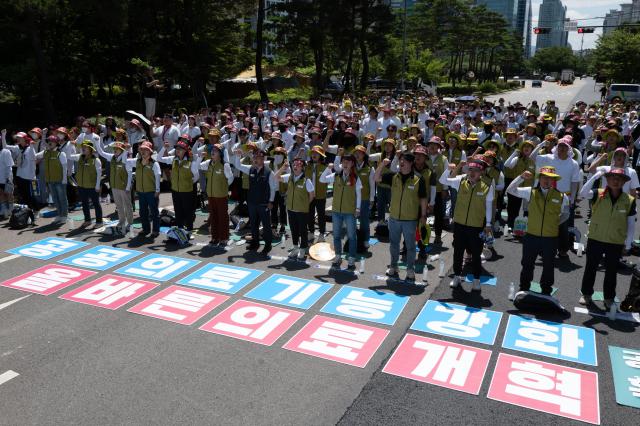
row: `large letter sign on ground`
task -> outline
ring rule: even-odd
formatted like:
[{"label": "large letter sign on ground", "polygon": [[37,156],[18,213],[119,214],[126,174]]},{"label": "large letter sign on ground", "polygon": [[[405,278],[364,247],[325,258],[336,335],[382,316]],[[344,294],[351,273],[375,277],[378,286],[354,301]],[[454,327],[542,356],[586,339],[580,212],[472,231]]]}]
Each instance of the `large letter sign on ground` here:
[{"label": "large letter sign on ground", "polygon": [[239,300],[202,326],[200,330],[206,331],[270,346],[296,322],[304,314],[300,312],[243,300]]},{"label": "large letter sign on ground", "polygon": [[61,255],[88,245],[88,243],[69,239],[51,237],[53,238],[46,238],[42,240],[9,250],[6,251],[10,253],[43,260],[47,260],[59,255]]},{"label": "large letter sign on ground", "polygon": [[245,295],[245,297],[307,310],[320,299],[332,286],[331,284],[294,277],[275,274],[264,281]]},{"label": "large letter sign on ground", "polygon": [[128,310],[130,312],[165,320],[185,325],[190,325],[226,301],[229,297],[209,292],[176,286],[170,286],[162,291],[146,299]]},{"label": "large letter sign on ground", "polygon": [[478,395],[491,354],[489,350],[480,349],[454,343],[415,335],[407,334],[385,366],[383,372],[472,394]]},{"label": "large letter sign on ground", "polygon": [[498,359],[488,394],[488,398],[515,405],[594,424],[600,424],[598,385],[598,377],[597,373],[500,353]]},{"label": "large letter sign on ground", "polygon": [[209,264],[182,279],[178,283],[184,285],[210,290],[234,294],[250,283],[256,278],[261,275],[263,271],[227,265],[215,264]]},{"label": "large letter sign on ground", "polygon": [[108,309],[115,310],[129,302],[155,288],[159,284],[111,275],[105,275],[87,284],[58,297],[63,299]]},{"label": "large letter sign on ground", "polygon": [[317,315],[308,323],[287,343],[283,347],[288,350],[364,368],[388,334],[387,330]]},{"label": "large letter sign on ground", "polygon": [[619,404],[633,407],[640,408],[640,350],[635,350],[612,346],[609,346],[609,350],[613,372],[616,397],[616,402]]},{"label": "large letter sign on ground", "polygon": [[348,286],[344,286],[338,291],[326,305],[322,308],[321,312],[389,325],[393,325],[408,302],[409,297]]},{"label": "large letter sign on ground", "polygon": [[424,332],[447,336],[485,344],[493,345],[501,319],[502,313],[489,310],[473,308],[461,305],[429,300],[425,305],[413,323],[411,329]]},{"label": "large letter sign on ground", "polygon": [[139,277],[161,281],[166,281],[184,272],[199,263],[201,261],[162,255],[152,254],[136,261],[117,270],[116,273],[132,276]]},{"label": "large letter sign on ground", "polygon": [[597,365],[597,357],[595,341],[595,333],[593,329],[578,326],[538,320],[514,315],[510,315],[502,346],[506,348],[555,358],[595,366]]},{"label": "large letter sign on ground", "polygon": [[59,265],[47,265],[32,271],[21,275],[1,283],[2,286],[39,294],[44,295],[49,295],[59,290],[69,286],[95,274],[95,272]]},{"label": "large letter sign on ground", "polygon": [[103,271],[109,269],[129,260],[141,254],[141,251],[137,251],[106,246],[96,246],[87,250],[58,261],[60,263],[74,266],[83,267]]}]

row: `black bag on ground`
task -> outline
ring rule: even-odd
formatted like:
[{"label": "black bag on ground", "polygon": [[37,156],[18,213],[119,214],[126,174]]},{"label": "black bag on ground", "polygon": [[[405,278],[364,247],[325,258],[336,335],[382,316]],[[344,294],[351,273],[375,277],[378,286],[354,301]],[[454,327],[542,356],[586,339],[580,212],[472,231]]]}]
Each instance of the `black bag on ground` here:
[{"label": "black bag on ground", "polygon": [[389,235],[388,225],[385,221],[385,223],[380,223],[380,222],[376,225],[375,230],[375,235],[379,237],[383,237],[387,238]]},{"label": "black bag on ground", "polygon": [[24,229],[29,225],[34,223],[35,219],[33,211],[29,207],[25,206],[15,206],[12,211],[9,221],[9,227],[12,229]]},{"label": "black bag on ground", "polygon": [[176,222],[175,218],[175,214],[174,212],[167,209],[161,209],[159,217],[160,221],[160,225],[168,227],[175,226]]},{"label": "black bag on ground", "polygon": [[624,300],[620,304],[620,310],[624,312],[640,312],[640,270],[633,268],[632,275],[628,293]]}]

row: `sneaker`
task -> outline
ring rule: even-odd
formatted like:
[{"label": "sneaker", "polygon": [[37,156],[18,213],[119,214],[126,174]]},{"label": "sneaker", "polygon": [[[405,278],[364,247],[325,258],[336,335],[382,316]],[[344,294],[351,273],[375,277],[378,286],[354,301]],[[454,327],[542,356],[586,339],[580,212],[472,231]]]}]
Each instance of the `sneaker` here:
[{"label": "sneaker", "polygon": [[306,261],[306,252],[307,250],[303,248],[298,250],[297,259],[297,260],[302,262]]},{"label": "sneaker", "polygon": [[332,261],[332,267],[337,268],[339,268],[341,264],[342,260],[342,259],[340,254],[336,254]]},{"label": "sneaker", "polygon": [[479,279],[474,279],[473,281],[471,290],[474,291],[480,292],[481,290],[481,284]]},{"label": "sneaker", "polygon": [[593,303],[592,298],[590,295],[581,295],[580,299],[579,300],[579,304],[585,306],[590,305]]},{"label": "sneaker", "polygon": [[151,238],[155,238],[159,236],[159,232],[155,231],[151,233],[150,236]]},{"label": "sneaker", "polygon": [[228,240],[221,240],[216,244],[220,247],[224,247],[223,248],[227,246],[229,242]]},{"label": "sneaker", "polygon": [[457,276],[454,276],[453,280],[450,283],[450,288],[456,288],[460,286],[461,281],[461,277]]},{"label": "sneaker", "polygon": [[81,227],[86,227],[90,226],[92,222],[90,221],[84,221],[81,225]]},{"label": "sneaker", "polygon": [[211,246],[215,246],[219,244],[219,241],[214,239],[215,240],[210,240],[209,245]]},{"label": "sneaker", "polygon": [[247,245],[246,249],[252,251],[254,251],[258,249],[259,248],[259,244],[254,242],[251,242],[251,243]]},{"label": "sneaker", "polygon": [[272,245],[270,244],[267,245],[266,244],[261,252],[262,255],[268,255],[272,248]]},{"label": "sneaker", "polygon": [[416,282],[415,281],[415,271],[412,269],[407,269],[406,276],[406,281]]},{"label": "sneaker", "polygon": [[389,267],[386,271],[386,275],[389,277],[394,278],[398,278],[399,276],[397,268],[393,267]]},{"label": "sneaker", "polygon": [[286,230],[284,225],[282,225],[281,227],[280,225],[279,233],[281,234],[285,234]]},{"label": "sneaker", "polygon": [[355,270],[355,258],[351,257],[349,257],[348,260],[348,269],[351,270]]},{"label": "sneaker", "polygon": [[146,231],[143,230],[138,233],[137,236],[141,238],[148,238],[150,233]]},{"label": "sneaker", "polygon": [[435,237],[434,242],[433,240],[433,245],[442,245],[442,241],[441,237]]},{"label": "sneaker", "polygon": [[291,259],[296,258],[298,255],[300,250],[296,247],[298,246],[294,246],[290,252],[289,253],[288,257]]}]

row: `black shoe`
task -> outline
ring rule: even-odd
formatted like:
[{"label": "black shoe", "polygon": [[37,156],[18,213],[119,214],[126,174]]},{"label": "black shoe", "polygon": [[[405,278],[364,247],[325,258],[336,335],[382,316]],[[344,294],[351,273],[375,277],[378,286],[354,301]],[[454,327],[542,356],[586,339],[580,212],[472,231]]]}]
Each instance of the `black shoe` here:
[{"label": "black shoe", "polygon": [[284,225],[282,225],[281,227],[280,225],[279,233],[281,234],[285,234],[286,230]]},{"label": "black shoe", "polygon": [[251,243],[247,245],[247,250],[255,251],[256,250],[259,248],[259,244],[253,243]]},{"label": "black shoe", "polygon": [[270,244],[267,245],[266,244],[261,252],[261,254],[266,256],[272,249],[272,245]]},{"label": "black shoe", "polygon": [[442,241],[441,237],[437,236],[437,238],[436,236],[433,242],[433,245],[442,245]]}]

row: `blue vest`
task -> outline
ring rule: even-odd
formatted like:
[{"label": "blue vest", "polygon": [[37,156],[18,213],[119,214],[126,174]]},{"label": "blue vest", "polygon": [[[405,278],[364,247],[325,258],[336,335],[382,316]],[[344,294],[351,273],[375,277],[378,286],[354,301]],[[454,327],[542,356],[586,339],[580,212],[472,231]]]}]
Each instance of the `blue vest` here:
[{"label": "blue vest", "polygon": [[247,196],[247,200],[249,204],[265,205],[269,202],[270,194],[270,187],[269,182],[272,171],[268,168],[264,166],[259,172],[255,167],[251,167],[249,175],[249,187]]}]

